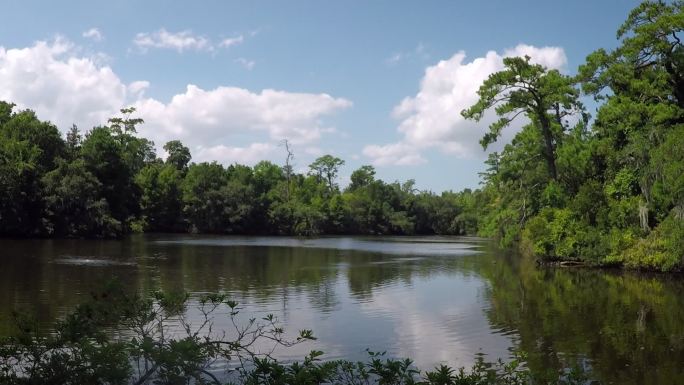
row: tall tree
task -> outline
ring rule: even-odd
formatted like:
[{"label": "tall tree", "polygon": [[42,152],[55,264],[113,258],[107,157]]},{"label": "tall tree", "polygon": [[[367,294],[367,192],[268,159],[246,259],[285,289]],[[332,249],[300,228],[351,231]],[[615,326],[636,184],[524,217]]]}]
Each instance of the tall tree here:
[{"label": "tall tree", "polygon": [[187,167],[191,159],[191,156],[189,148],[185,146],[178,140],[174,140],[166,143],[163,148],[168,154],[166,161],[167,164],[171,164],[178,170],[183,172],[187,171]]},{"label": "tall tree", "polygon": [[526,116],[534,127],[540,132],[542,140],[542,155],[547,164],[549,174],[552,179],[558,179],[556,160],[556,147],[567,125],[565,118],[584,110],[578,99],[579,93],[574,84],[573,79],[562,74],[557,70],[549,70],[541,65],[532,63],[530,56],[522,57],[504,58],[504,70],[491,74],[478,90],[479,102],[460,113],[466,118],[480,121],[487,110],[494,109],[498,119],[489,126],[489,130],[480,142],[485,149],[500,137],[502,129],[508,126],[520,115]]},{"label": "tall tree", "polygon": [[350,179],[352,180],[348,188],[349,191],[354,191],[358,189],[368,185],[374,181],[375,174],[375,170],[373,166],[368,165],[364,165],[352,172]]},{"label": "tall tree", "polygon": [[336,188],[335,180],[337,177],[340,167],[345,164],[344,160],[330,155],[325,155],[316,159],[313,163],[309,165],[310,173],[326,180],[329,190],[332,191]]},{"label": "tall tree", "polygon": [[109,127],[97,127],[87,133],[81,147],[81,154],[86,164],[87,169],[96,177],[101,184],[100,196],[106,199],[113,217],[123,225],[124,231],[129,222],[139,211],[139,203],[140,191],[133,181],[135,173],[131,164],[127,161],[122,143],[113,133]]}]

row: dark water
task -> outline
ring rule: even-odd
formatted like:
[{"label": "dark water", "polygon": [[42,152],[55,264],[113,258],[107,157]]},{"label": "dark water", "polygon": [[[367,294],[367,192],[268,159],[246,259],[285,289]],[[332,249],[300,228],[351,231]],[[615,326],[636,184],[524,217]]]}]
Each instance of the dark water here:
[{"label": "dark water", "polygon": [[8,313],[17,308],[33,311],[46,326],[114,276],[135,290],[180,289],[195,293],[223,291],[242,304],[247,317],[274,313],[288,330],[313,329],[318,341],[277,352],[284,359],[300,358],[312,349],[323,350],[328,358],[363,359],[367,348],[394,356],[413,358],[417,365],[426,369],[440,363],[469,366],[478,352],[490,360],[509,358],[514,349],[528,352],[528,365],[537,373],[552,371],[563,365],[578,364],[593,371],[593,376],[607,384],[665,384],[684,383],[684,278],[680,276],[648,276],[607,271],[559,268],[538,268],[530,261],[498,251],[485,241],[465,238],[322,238],[318,239],[169,236],[136,236],[123,241],[0,241],[0,336],[9,333]]}]

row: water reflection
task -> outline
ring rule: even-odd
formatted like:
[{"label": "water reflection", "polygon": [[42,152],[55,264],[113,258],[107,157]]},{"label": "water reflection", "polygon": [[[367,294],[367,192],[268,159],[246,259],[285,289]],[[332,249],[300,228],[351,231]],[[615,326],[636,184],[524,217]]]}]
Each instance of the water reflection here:
[{"label": "water reflection", "polygon": [[564,364],[578,362],[595,370],[594,375],[605,383],[637,384],[648,383],[684,383],[684,284],[679,276],[651,276],[594,270],[538,268],[530,261],[491,249],[489,244],[477,239],[428,238],[326,238],[314,239],[164,236],[138,236],[122,241],[0,241],[0,334],[7,334],[10,309],[22,308],[34,311],[45,326],[60,316],[108,278],[117,277],[134,290],[184,290],[194,293],[224,291],[245,306],[245,317],[275,313],[290,330],[314,329],[318,342],[279,352],[282,358],[299,358],[312,349],[325,350],[327,358],[364,358],[366,348],[414,358],[418,366],[429,367],[441,362],[459,366],[472,364],[474,353],[484,352],[492,359],[509,356],[511,349],[520,348],[529,353],[529,365],[537,374],[554,370]]},{"label": "water reflection", "polygon": [[494,327],[516,331],[516,344],[529,354],[530,366],[539,373],[559,367],[563,363],[579,363],[594,370],[593,376],[606,384],[665,384],[684,383],[684,284],[680,275],[651,275],[612,271],[565,268],[537,268],[532,261],[515,257],[494,260],[498,263],[472,263],[471,267],[490,282],[486,295],[491,307],[485,312]]},{"label": "water reflection", "polygon": [[[1,241],[0,246],[9,251],[2,259],[0,308],[4,314],[17,307],[33,309],[45,326],[61,315],[104,281],[115,276],[135,290],[184,290],[194,293],[222,291],[246,306],[245,313],[251,315],[274,313],[292,330],[313,329],[319,339],[314,343],[279,352],[283,358],[299,358],[312,349],[324,350],[328,358],[365,358],[367,348],[399,356],[412,356],[419,365],[429,367],[441,361],[465,366],[472,362],[474,353],[481,348],[495,358],[508,355],[509,339],[491,332],[482,310],[484,282],[471,272],[462,268],[462,258],[479,254],[477,239],[429,238],[325,238],[315,239],[172,236],[162,237],[146,237],[138,236],[122,241]],[[7,333],[7,322],[1,322],[0,333]],[[220,318],[215,326],[222,327]]]}]

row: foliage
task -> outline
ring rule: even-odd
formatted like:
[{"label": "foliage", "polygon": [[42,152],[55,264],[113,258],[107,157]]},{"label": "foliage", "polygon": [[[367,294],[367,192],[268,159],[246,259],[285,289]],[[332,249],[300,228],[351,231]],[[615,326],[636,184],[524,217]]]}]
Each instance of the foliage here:
[{"label": "foliage", "polygon": [[[684,2],[645,1],[632,11],[617,33],[620,44],[612,51],[600,49],[589,55],[574,78],[532,63],[530,58],[504,58],[504,69],[491,75],[480,88],[478,102],[462,113],[464,117],[479,121],[488,109],[494,109],[499,119],[491,125],[481,142],[485,147],[499,138],[502,129],[522,113],[528,118],[528,123],[500,153],[492,153],[487,163],[489,167],[483,175],[483,192],[488,201],[482,208],[478,227],[482,235],[498,237],[503,245],[509,246],[519,241],[522,249],[542,260],[572,260],[598,265],[616,265],[630,268],[666,271],[680,270],[684,267],[682,250],[679,245],[680,231],[684,217],[683,185],[684,143],[684,47],[679,39],[684,26]],[[577,100],[579,88],[599,102],[596,117],[591,123]],[[574,125],[563,120],[577,114]]]},{"label": "foliage", "polygon": [[118,237],[134,231],[159,232],[190,232],[236,234],[281,234],[306,236],[324,234],[473,234],[477,228],[474,201],[459,198],[476,194],[472,192],[435,194],[415,191],[412,181],[388,183],[375,179],[374,167],[365,165],[352,173],[352,182],[346,190],[340,190],[337,179],[343,160],[327,154],[311,162],[309,175],[294,173],[290,168],[263,161],[252,167],[235,164],[226,167],[215,162],[192,163],[189,149],[176,139],[162,146],[167,155],[165,160],[157,158],[152,141],[137,136],[137,126],[145,122],[135,116],[135,108],[123,108],[120,116],[108,119],[108,125],[96,127],[82,135],[74,125],[63,140],[53,125],[40,121],[30,110],[14,112],[14,105],[2,102],[0,110],[0,235],[74,237]]}]

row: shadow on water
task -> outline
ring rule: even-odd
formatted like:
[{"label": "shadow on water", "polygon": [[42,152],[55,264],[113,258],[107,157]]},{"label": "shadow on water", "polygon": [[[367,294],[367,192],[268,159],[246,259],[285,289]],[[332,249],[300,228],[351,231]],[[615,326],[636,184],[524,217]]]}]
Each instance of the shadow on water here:
[{"label": "shadow on water", "polygon": [[9,315],[12,309],[22,308],[34,312],[45,327],[69,310],[103,282],[116,276],[133,290],[183,290],[193,293],[224,291],[244,305],[246,314],[275,313],[289,329],[313,329],[319,339],[313,344],[278,353],[284,358],[298,358],[312,349],[325,350],[327,358],[364,359],[366,349],[387,350],[390,355],[412,357],[420,367],[431,367],[441,362],[459,366],[472,364],[475,353],[485,353],[489,359],[508,358],[511,350],[519,348],[529,353],[529,365],[537,374],[576,362],[594,369],[594,376],[604,383],[638,384],[645,383],[684,383],[684,285],[680,277],[645,275],[586,269],[539,268],[531,261],[494,249],[487,241],[475,238],[413,237],[359,238],[337,237],[310,239],[286,238],[206,237],[184,236],[135,236],[122,241],[86,241],[80,240],[0,241],[3,252],[0,261],[0,336],[10,332]]}]

